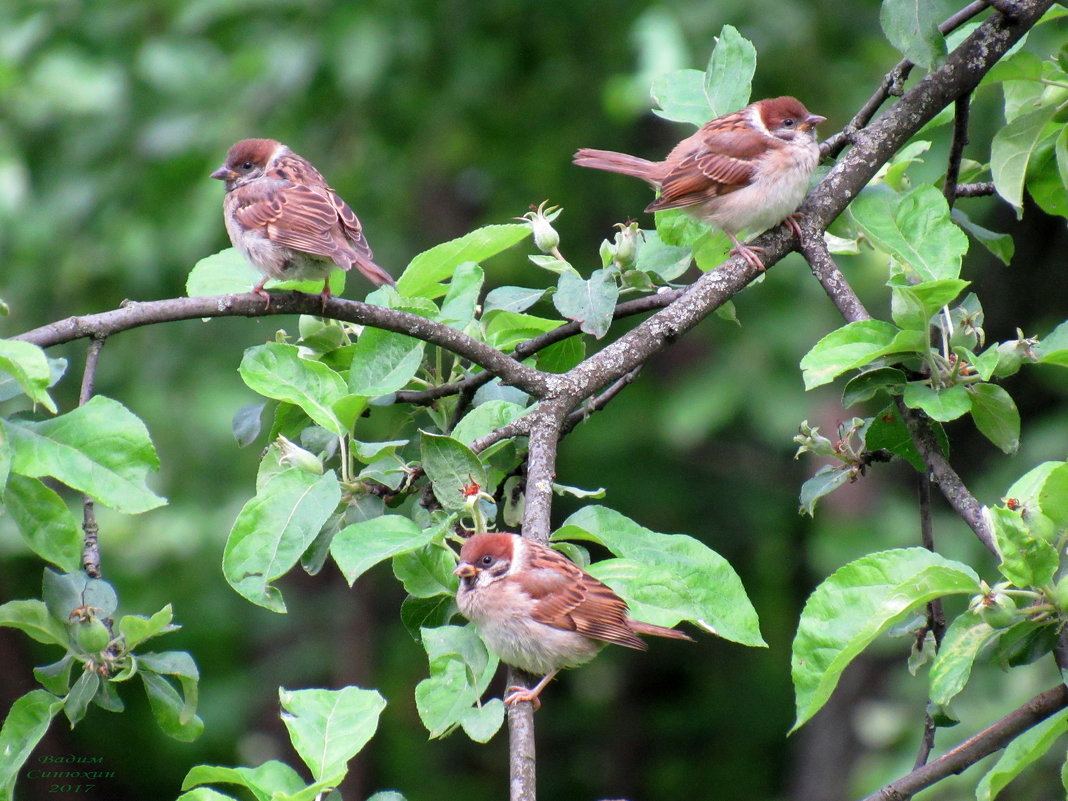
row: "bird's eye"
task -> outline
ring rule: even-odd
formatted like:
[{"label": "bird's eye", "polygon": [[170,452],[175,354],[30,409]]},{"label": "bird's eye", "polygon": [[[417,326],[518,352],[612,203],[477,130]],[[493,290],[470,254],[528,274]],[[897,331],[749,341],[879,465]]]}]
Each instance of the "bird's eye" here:
[{"label": "bird's eye", "polygon": [[252,170],[255,165],[252,161],[247,161],[241,164],[241,168],[247,171]]},{"label": "bird's eye", "polygon": [[792,118],[787,118],[783,120],[783,126],[787,128],[792,128],[797,122]]},{"label": "bird's eye", "polygon": [[485,555],[479,560],[482,565],[488,566],[492,564],[494,560],[490,554]]}]

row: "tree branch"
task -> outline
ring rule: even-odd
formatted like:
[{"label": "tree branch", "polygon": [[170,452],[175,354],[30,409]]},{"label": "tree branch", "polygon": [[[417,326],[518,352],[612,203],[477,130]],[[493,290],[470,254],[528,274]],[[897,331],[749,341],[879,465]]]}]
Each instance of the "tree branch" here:
[{"label": "tree branch", "polygon": [[1061,684],[1033,698],[1021,707],[959,745],[941,757],[914,770],[906,776],[884,787],[879,791],[866,797],[863,801],[903,801],[918,792],[953,774],[959,774],[982,758],[999,750],[1025,731],[1036,725],[1068,705],[1068,687]]},{"label": "tree branch", "polygon": [[71,317],[21,334],[14,338],[46,347],[86,337],[102,337],[141,326],[188,319],[237,316],[252,317],[283,314],[308,314],[327,317],[404,334],[447,349],[481,366],[504,382],[538,397],[546,396],[557,380],[555,376],[526,367],[511,357],[452,328],[414,314],[336,297],[323,302],[319,296],[293,292],[272,295],[270,310],[265,310],[263,300],[252,294],[181,298],[144,302],[127,302],[119,309],[82,317]]},{"label": "tree branch", "polygon": [[[82,563],[86,574],[93,578],[101,578],[100,559],[98,537],[99,528],[95,515],[95,501],[86,493],[83,497],[83,538]],[[106,342],[106,338],[97,336],[91,339],[87,352],[85,366],[79,396],[79,406],[85,405],[93,397],[97,370],[101,352]]]}]

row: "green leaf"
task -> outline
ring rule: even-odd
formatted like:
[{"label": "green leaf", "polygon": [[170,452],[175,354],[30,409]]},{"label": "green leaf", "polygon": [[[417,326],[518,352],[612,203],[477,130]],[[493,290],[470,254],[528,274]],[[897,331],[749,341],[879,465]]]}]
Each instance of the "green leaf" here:
[{"label": "green leaf", "polygon": [[892,353],[927,350],[925,335],[915,331],[904,331],[889,323],[877,320],[851,322],[823,337],[801,360],[806,390],[828,383],[845,371],[865,366],[876,359]]},{"label": "green leaf", "polygon": [[1053,106],[1045,106],[1017,117],[995,133],[991,145],[991,171],[997,192],[1016,209],[1018,219],[1022,217],[1023,207],[1023,189],[1029,163],[1043,138],[1044,129],[1057,109]]},{"label": "green leaf", "polygon": [[650,94],[657,107],[653,109],[653,113],[667,120],[690,123],[696,126],[701,126],[713,117],[705,89],[705,73],[695,69],[683,69],[661,75],[654,80],[650,89]]},{"label": "green leaf", "polygon": [[972,417],[979,431],[1004,452],[1012,456],[1017,450],[1020,443],[1020,415],[1015,403],[1007,391],[999,385],[982,383],[970,386]]},{"label": "green leaf", "polygon": [[468,262],[480,263],[516,244],[531,234],[531,228],[525,224],[502,224],[485,226],[456,239],[438,245],[416,256],[410,263],[397,283],[397,289],[400,294],[407,297],[417,296],[435,298],[445,294],[447,289],[439,283],[450,276],[461,263]]},{"label": "green leaf", "polygon": [[54,717],[63,707],[63,700],[43,690],[32,690],[20,697],[11,705],[0,732],[0,752],[4,757],[0,762],[0,797],[6,801],[13,798],[14,786],[23,765],[31,755],[47,731]]},{"label": "green leaf", "polygon": [[385,330],[366,327],[355,344],[348,382],[348,390],[357,395],[372,397],[386,395],[401,389],[413,378],[420,368],[426,342]]},{"label": "green leaf", "polygon": [[200,765],[194,767],[185,776],[182,786],[182,790],[188,790],[197,785],[212,783],[223,784],[234,784],[247,788],[258,801],[271,801],[276,793],[297,793],[305,787],[305,782],[295,770],[287,764],[274,760],[270,760],[254,768],[241,767],[233,768],[220,766]]},{"label": "green leaf", "polygon": [[320,362],[301,358],[299,349],[294,345],[272,342],[247,349],[239,367],[239,373],[247,386],[261,395],[298,406],[317,424],[339,436],[347,433],[331,407],[347,393],[345,382],[336,372]]},{"label": "green leaf", "polygon": [[293,691],[279,688],[279,697],[283,712],[281,717],[289,733],[292,744],[317,781],[347,772],[347,762],[360,752],[376,731],[380,715],[387,702],[376,690],[348,686],[339,690],[311,689]]},{"label": "green leaf", "polygon": [[83,719],[89,704],[97,693],[100,685],[100,676],[90,665],[86,665],[83,671],[76,681],[64,700],[63,705],[63,711],[69,720],[72,729]]},{"label": "green leaf", "polygon": [[68,572],[77,570],[81,565],[81,555],[83,542],[81,529],[79,524],[63,499],[39,480],[18,475],[12,475],[4,495],[4,506],[29,548],[40,557]]},{"label": "green leaf", "polygon": [[199,671],[191,655],[183,650],[140,654],[138,658],[142,676],[147,672],[176,676],[182,689],[183,701],[178,717],[178,723],[183,727],[188,727],[194,722],[199,695]]},{"label": "green leaf", "polygon": [[1060,324],[1048,335],[1041,340],[1034,350],[1039,362],[1068,367],[1068,320]]},{"label": "green leaf", "polygon": [[0,370],[10,375],[33,401],[40,404],[54,415],[58,409],[46,391],[52,382],[52,373],[48,359],[42,349],[36,345],[18,340],[0,339]]},{"label": "green leaf", "polygon": [[620,292],[612,270],[598,269],[591,274],[589,280],[584,280],[576,274],[568,272],[560,275],[557,291],[553,297],[553,302],[558,311],[567,319],[579,322],[582,331],[598,339],[602,338],[608,331],[614,316],[614,310]]},{"label": "green leaf", "polygon": [[429,543],[434,535],[435,529],[422,530],[409,518],[398,515],[385,515],[371,520],[355,523],[344,528],[335,535],[330,547],[330,552],[351,587],[358,577],[375,565],[398,554],[419,548]]},{"label": "green leaf", "polygon": [[658,230],[642,230],[636,263],[636,269],[653,274],[665,281],[673,281],[686,271],[692,260],[692,252],[689,246],[684,247],[669,245],[662,240]]},{"label": "green leaf", "polygon": [[485,317],[490,311],[500,310],[512,312],[524,312],[540,300],[547,291],[544,287],[539,289],[514,286],[503,286],[491,290],[484,299],[482,313]]},{"label": "green leaf", "polygon": [[418,598],[429,598],[441,595],[451,596],[455,594],[458,582],[452,572],[456,564],[455,555],[448,549],[434,543],[417,549],[403,552],[393,557],[393,571],[395,576],[403,585],[405,590],[411,595]]},{"label": "green leaf", "polygon": [[[1015,249],[1014,241],[1011,235],[992,231],[973,222],[965,212],[958,208],[954,207],[951,212],[951,218],[992,254],[1007,266],[1011,263]],[[1064,130],[1068,133],[1068,127]]]},{"label": "green leaf", "polygon": [[479,743],[487,743],[503,725],[505,714],[505,707],[502,699],[494,698],[479,706],[472,706],[463,711],[459,720],[461,726],[470,739]]},{"label": "green leaf", "polygon": [[829,494],[840,487],[856,480],[856,475],[850,465],[823,465],[813,476],[805,481],[801,488],[799,498],[799,511],[810,516],[814,516],[815,507],[819,499]]},{"label": "green leaf", "polygon": [[989,511],[994,537],[1001,560],[998,570],[1016,586],[1022,588],[1043,586],[1053,578],[1058,566],[1058,556],[1056,548],[1044,539],[1034,536],[1019,512],[1002,507],[991,507]]},{"label": "green leaf", "polygon": [[468,710],[478,702],[496,671],[498,660],[487,650],[473,627],[444,626],[439,628],[421,630],[421,638],[429,658],[430,676],[418,684],[415,694],[417,711],[431,738],[439,738],[451,732],[466,718],[479,736],[488,740],[495,731],[489,731],[489,719],[474,720]]},{"label": "green leaf", "polygon": [[135,514],[159,507],[167,501],[150,491],[145,482],[148,472],[158,469],[159,461],[144,423],[117,401],[98,395],[80,407],[50,420],[35,422],[10,419],[2,423],[13,448],[12,472],[31,477],[50,476],[76,490],[90,495],[102,504],[124,513]]},{"label": "green leaf", "polygon": [[880,634],[931,600],[950,594],[975,594],[980,591],[979,578],[968,565],[946,559],[922,547],[876,552],[843,566],[817,587],[806,603],[794,642],[791,664],[797,704],[797,719],[791,731],[798,728],[820,709],[830,696],[846,666]]},{"label": "green leaf", "polygon": [[486,435],[493,431],[510,423],[522,416],[527,410],[522,405],[502,400],[491,400],[476,407],[466,414],[452,430],[451,437],[465,445],[470,446],[473,441]]},{"label": "green leaf", "polygon": [[1017,500],[1024,516],[1028,518],[1038,512],[1052,520],[1057,529],[1068,528],[1068,463],[1057,461],[1048,461],[1042,463],[1029,471],[1015,481],[1005,494],[1005,498],[1013,498]]},{"label": "green leaf", "polygon": [[880,15],[880,23],[887,38],[910,62],[929,70],[941,65],[945,61],[947,49],[946,42],[938,28],[940,20],[937,6],[924,0],[883,0]]},{"label": "green leaf", "polygon": [[448,624],[458,611],[454,596],[447,595],[437,595],[425,598],[408,595],[402,603],[400,613],[402,622],[408,632],[417,642],[421,641],[421,628],[436,628]]},{"label": "green leaf", "polygon": [[[876,415],[867,429],[865,440],[865,447],[870,450],[885,449],[906,460],[919,472],[926,472],[926,466],[914,443],[902,418],[896,404],[890,404]],[[941,424],[932,421],[931,425],[943,455],[948,455],[949,449],[948,442]]]},{"label": "green leaf", "polygon": [[909,284],[903,276],[895,276],[888,284],[891,289],[891,306],[894,322],[904,329],[912,329],[926,332],[934,315],[956,298],[970,282],[959,279],[941,279],[913,284]]},{"label": "green leaf", "polygon": [[43,570],[42,597],[51,615],[61,623],[68,623],[74,610],[83,607],[90,609],[96,618],[105,618],[112,616],[118,606],[118,599],[114,589],[106,580],[91,578],[83,572],[59,573],[49,568]]},{"label": "green leaf", "polygon": [[247,405],[239,409],[232,418],[231,429],[239,447],[245,447],[253,442],[259,435],[262,425],[262,413],[266,405],[265,401],[260,403]]},{"label": "green leaf", "polygon": [[966,611],[957,617],[947,629],[930,671],[930,700],[940,706],[948,705],[967,683],[975,660],[983,646],[996,634],[995,630],[970,611]]},{"label": "green leaf", "polygon": [[34,599],[14,600],[0,605],[0,626],[19,629],[36,641],[45,644],[55,644],[67,647],[69,639],[66,627],[51,614],[43,601]]},{"label": "green leaf", "polygon": [[203,730],[203,721],[195,714],[184,720],[184,716],[188,710],[186,702],[168,681],[156,672],[141,669],[138,674],[143,682],[152,712],[162,731],[169,736],[182,742],[190,742],[198,738]]},{"label": "green leaf", "polygon": [[227,795],[208,787],[199,787],[184,793],[178,797],[177,801],[237,801],[233,796]]},{"label": "green leaf", "polygon": [[976,801],[991,801],[1015,778],[1026,768],[1048,752],[1056,740],[1068,730],[1068,710],[1061,710],[1045,720],[1019,735],[1007,745],[995,764],[981,779],[976,789]]},{"label": "green leaf", "polygon": [[511,351],[516,344],[552,330],[560,326],[562,322],[529,315],[502,311],[498,311],[489,316],[484,316],[483,321],[487,344],[506,352]]},{"label": "green leaf", "polygon": [[484,271],[477,263],[467,262],[459,265],[453,274],[437,320],[441,323],[461,330],[474,319],[478,298],[484,281]]},{"label": "green leaf", "polygon": [[280,591],[269,583],[285,574],[311,544],[340,501],[341,493],[336,477],[331,470],[319,476],[297,469],[289,469],[273,476],[241,510],[228,537],[223,556],[223,570],[228,582],[240,595],[255,603],[278,613],[286,610]]},{"label": "green leaf", "polygon": [[75,659],[73,653],[69,652],[61,659],[50,665],[33,668],[34,677],[40,682],[45,689],[57,696],[66,696],[70,689],[70,675]]},{"label": "green leaf", "polygon": [[421,431],[421,453],[424,470],[432,485],[435,496],[445,510],[462,512],[467,508],[463,489],[474,483],[489,491],[485,470],[479,458],[465,445],[450,437]]},{"label": "green leaf", "polygon": [[643,527],[616,511],[594,504],[573,513],[551,537],[555,540],[590,540],[601,544],[623,559],[605,561],[591,567],[590,571],[620,594],[630,604],[632,616],[644,622],[671,627],[683,620],[689,620],[704,630],[734,642],[752,646],[764,646],[757,615],[736,572],[724,558],[694,538],[683,534],[661,534]]},{"label": "green leaf", "polygon": [[882,367],[863,371],[848,381],[843,391],[842,406],[847,408],[857,403],[869,400],[881,393],[892,396],[899,395],[903,392],[906,381],[905,373],[901,369],[886,367]]},{"label": "green leaf", "polygon": [[173,613],[171,605],[168,604],[150,618],[138,615],[125,615],[118,621],[118,630],[125,640],[125,645],[128,650],[132,650],[150,638],[176,630],[181,627],[172,624]]},{"label": "green leaf", "polygon": [[945,198],[933,185],[923,184],[901,196],[883,185],[863,190],[850,207],[851,217],[876,247],[894,257],[921,281],[959,277],[962,255],[968,250],[967,236],[952,222]]},{"label": "green leaf", "polygon": [[756,66],[756,49],[750,41],[741,36],[732,25],[724,25],[717,40],[705,72],[704,89],[711,113],[705,120],[718,117],[746,106],[749,101],[752,81]]},{"label": "green leaf", "polygon": [[556,373],[564,373],[576,366],[586,357],[586,342],[582,337],[573,336],[555,343],[540,351],[535,356],[537,369],[547,372]]},{"label": "green leaf", "polygon": [[971,397],[964,385],[955,385],[940,391],[934,389],[922,381],[907,382],[903,396],[903,401],[909,408],[921,409],[932,419],[942,422],[954,420],[971,411]]},{"label": "green leaf", "polygon": [[[264,276],[250,264],[236,248],[228,248],[198,261],[188,275],[186,283],[187,296],[194,297],[248,293]],[[265,289],[283,289],[318,294],[322,288],[323,280],[283,281],[272,279],[265,283]],[[345,273],[339,269],[331,272],[329,282],[333,294],[339,296],[343,293],[345,285]]]}]

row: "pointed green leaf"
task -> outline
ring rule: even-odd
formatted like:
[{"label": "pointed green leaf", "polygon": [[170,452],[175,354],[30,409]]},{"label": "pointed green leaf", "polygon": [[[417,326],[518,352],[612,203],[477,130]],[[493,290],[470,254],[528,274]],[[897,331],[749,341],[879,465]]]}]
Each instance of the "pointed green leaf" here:
[{"label": "pointed green leaf", "polygon": [[1010,510],[1001,506],[988,509],[995,539],[1001,559],[998,571],[1019,588],[1041,587],[1052,579],[1058,567],[1057,549],[1044,539],[1035,536],[1028,525],[1022,518],[1020,510]]},{"label": "pointed green leaf", "polygon": [[349,391],[359,396],[376,397],[389,394],[405,387],[420,369],[426,342],[385,330],[366,327],[355,344],[348,382]]},{"label": "pointed green leaf", "polygon": [[14,600],[0,605],[0,626],[19,629],[39,643],[67,646],[69,639],[66,627],[50,614],[44,602],[35,598],[25,600]]},{"label": "pointed green leaf", "polygon": [[319,425],[340,436],[347,433],[331,407],[347,393],[345,382],[336,372],[321,362],[302,358],[296,345],[272,342],[247,349],[239,367],[239,373],[247,386],[261,395],[298,406]]},{"label": "pointed green leaf", "polygon": [[36,345],[18,340],[0,339],[0,370],[12,377],[35,404],[39,403],[52,413],[56,413],[57,409],[47,391],[51,383],[52,373],[48,360],[43,350]]},{"label": "pointed green leaf", "polygon": [[707,631],[743,645],[764,646],[757,615],[736,572],[724,558],[694,538],[683,534],[660,534],[643,527],[614,510],[595,505],[586,507],[570,516],[552,536],[554,540],[590,540],[601,544],[622,558],[592,565],[589,571],[614,588],[630,605],[632,616],[645,622],[671,627],[686,619]]},{"label": "pointed green leaf", "polygon": [[203,721],[197,716],[185,717],[188,711],[186,702],[166,679],[158,673],[142,669],[138,674],[142,680],[154,716],[162,731],[169,736],[182,742],[190,742],[198,738],[203,730]]},{"label": "pointed green leaf", "polygon": [[288,572],[311,544],[340,501],[341,493],[336,477],[331,470],[319,476],[297,469],[289,469],[273,476],[241,510],[228,537],[223,556],[223,570],[229,584],[245,598],[272,611],[285,612],[285,605],[279,590],[269,583]]},{"label": "pointed green leaf", "polygon": [[850,323],[823,337],[802,359],[800,365],[803,371],[806,390],[828,383],[845,371],[862,367],[883,356],[893,353],[927,350],[926,336],[916,331],[904,331],[889,323],[877,320],[864,320]]},{"label": "pointed green leaf", "polygon": [[15,783],[21,769],[47,731],[54,717],[63,707],[63,700],[39,688],[21,696],[11,705],[0,731],[0,752],[4,757],[0,762],[0,798],[12,799]]},{"label": "pointed green leaf", "polygon": [[452,571],[455,567],[456,561],[455,555],[448,549],[434,543],[417,549],[402,552],[393,557],[393,571],[395,576],[403,585],[406,592],[415,597],[426,598],[442,595],[451,596],[455,594],[458,582]]},{"label": "pointed green leaf", "polygon": [[[415,695],[418,714],[432,738],[443,737],[457,727],[465,717],[470,718],[469,709],[478,702],[496,671],[499,660],[487,650],[473,627],[443,626],[435,629],[422,629],[421,638],[429,658],[430,676],[418,684]],[[488,739],[494,733],[488,731],[487,721],[476,721],[476,733]]]},{"label": "pointed green leaf", "polygon": [[339,690],[311,689],[293,691],[279,688],[279,697],[283,712],[281,717],[289,733],[292,744],[317,781],[346,772],[348,761],[360,752],[376,731],[380,715],[387,702],[376,690],[348,686]]},{"label": "pointed green leaf", "polygon": [[[189,274],[186,283],[187,296],[194,297],[248,293],[264,277],[236,248],[228,248],[197,261]],[[265,288],[270,289],[280,288],[318,294],[322,289],[322,280],[282,281],[273,279],[266,282]],[[344,291],[345,273],[339,269],[330,274],[330,286],[333,294],[340,296]]]},{"label": "pointed green leaf", "polygon": [[650,89],[650,94],[656,106],[653,113],[667,120],[690,123],[696,126],[702,125],[713,117],[705,89],[705,72],[694,69],[683,69],[660,75],[654,80]]},{"label": "pointed green leaf", "polygon": [[350,586],[365,572],[375,565],[398,554],[421,547],[429,543],[435,533],[434,529],[422,530],[409,518],[398,515],[386,515],[347,526],[335,535],[330,547],[330,552]]},{"label": "pointed green leaf", "polygon": [[172,624],[173,614],[171,604],[167,605],[149,618],[138,615],[125,615],[118,621],[118,630],[125,640],[125,645],[128,650],[132,650],[145,641],[153,637],[173,631],[180,627]]},{"label": "pointed green leaf", "polygon": [[117,401],[98,395],[76,409],[49,420],[34,422],[12,419],[2,422],[13,448],[12,472],[31,477],[50,476],[72,488],[90,495],[102,504],[124,513],[137,514],[165,504],[166,500],[154,494],[145,483],[148,472],[158,469],[159,461],[144,423]]},{"label": "pointed green leaf", "polygon": [[967,236],[951,221],[948,205],[942,193],[929,184],[923,184],[901,196],[886,187],[873,187],[862,192],[850,206],[850,215],[876,247],[894,257],[921,281],[959,277],[962,255],[968,250]]},{"label": "pointed green leaf", "polygon": [[470,446],[473,441],[490,433],[512,422],[522,416],[527,410],[518,404],[502,400],[491,400],[476,407],[466,414],[454,428],[449,436],[465,445]]},{"label": "pointed green leaf", "polygon": [[269,760],[254,768],[243,767],[233,768],[221,766],[199,765],[189,770],[183,781],[182,790],[188,790],[198,785],[211,783],[222,784],[234,784],[247,788],[258,801],[272,801],[274,794],[295,793],[303,789],[306,783],[292,767],[276,760]]},{"label": "pointed green leaf", "polygon": [[1011,455],[1017,451],[1020,443],[1020,417],[1019,412],[1012,398],[1006,390],[997,384],[982,383],[971,386],[971,413],[974,421],[980,432],[1005,453]]},{"label": "pointed green leaf", "polygon": [[459,265],[465,262],[481,262],[513,246],[531,234],[531,228],[525,224],[502,224],[485,226],[456,239],[438,245],[416,256],[410,263],[397,283],[397,290],[404,296],[434,298],[444,295],[448,289],[439,283],[449,277]]},{"label": "pointed green leaf", "polygon": [[993,801],[1004,788],[1025,769],[1047,753],[1053,745],[1068,729],[1068,710],[1061,710],[1052,716],[1019,735],[1007,745],[995,764],[981,779],[976,789],[976,801]]},{"label": "pointed green leaf", "polygon": [[959,279],[942,279],[917,283],[907,283],[903,276],[895,276],[888,284],[891,289],[891,306],[894,323],[905,329],[913,329],[926,332],[931,322],[931,318],[945,306],[952,302],[970,282]]},{"label": "pointed green leaf", "polygon": [[434,494],[445,510],[463,512],[466,508],[465,488],[475,483],[482,489],[489,491],[485,470],[479,458],[465,445],[450,437],[423,431],[421,435],[421,452],[424,470],[433,487]]},{"label": "pointed green leaf", "polygon": [[968,682],[975,659],[982,648],[996,633],[994,629],[969,610],[957,617],[947,629],[930,671],[930,700],[941,707],[949,704]]},{"label": "pointed green leaf", "polygon": [[1045,127],[1056,110],[1056,106],[1044,106],[1014,119],[995,133],[991,145],[991,172],[997,192],[1017,210],[1017,218],[1022,217],[1023,203],[1023,190],[1029,163],[1043,138]]},{"label": "pointed green leaf", "polygon": [[4,505],[26,543],[38,556],[68,572],[76,570],[81,566],[81,556],[83,541],[81,527],[66,503],[60,496],[37,479],[12,474],[4,498]]},{"label": "pointed green leaf", "polygon": [[947,559],[923,548],[916,547],[874,553],[841,567],[820,585],[809,598],[802,613],[794,643],[791,664],[797,704],[797,719],[792,730],[796,730],[822,707],[833,691],[845,667],[880,634],[931,600],[951,594],[975,594],[980,591],[978,576],[968,565]]},{"label": "pointed green leaf", "polygon": [[705,72],[704,89],[710,111],[709,115],[703,122],[742,108],[749,103],[751,84],[756,69],[756,50],[752,43],[740,35],[736,28],[730,25],[724,25],[715,45]]},{"label": "pointed green leaf", "polygon": [[880,15],[880,23],[887,38],[910,62],[929,70],[941,65],[945,61],[947,49],[945,40],[938,28],[940,18],[938,8],[925,0],[883,0]]},{"label": "pointed green leaf", "polygon": [[500,310],[512,312],[524,312],[540,300],[545,294],[547,290],[544,288],[538,289],[514,286],[496,287],[487,294],[483,304],[483,317],[493,310]]},{"label": "pointed green leaf", "polygon": [[964,385],[955,385],[939,391],[934,389],[922,381],[907,382],[903,396],[903,401],[909,408],[921,409],[932,419],[942,422],[946,422],[957,419],[971,410],[971,397]]},{"label": "pointed green leaf", "polygon": [[87,664],[84,669],[65,698],[63,704],[63,710],[69,721],[72,729],[83,719],[89,704],[97,693],[100,683],[100,675]]},{"label": "pointed green leaf", "polygon": [[484,270],[476,262],[467,262],[459,265],[453,274],[437,320],[441,323],[461,330],[474,319],[478,298],[482,288],[484,277]]}]

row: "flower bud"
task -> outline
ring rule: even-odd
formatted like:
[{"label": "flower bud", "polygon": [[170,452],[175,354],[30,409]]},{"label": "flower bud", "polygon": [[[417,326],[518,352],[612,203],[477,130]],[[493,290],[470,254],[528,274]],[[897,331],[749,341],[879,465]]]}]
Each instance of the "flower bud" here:
[{"label": "flower bud", "polygon": [[638,251],[639,239],[642,235],[637,222],[632,221],[627,223],[619,223],[615,226],[620,229],[615,236],[613,262],[622,270],[627,270],[635,266]]},{"label": "flower bud", "polygon": [[532,230],[535,244],[543,253],[555,255],[560,241],[559,235],[550,223],[558,217],[562,210],[556,206],[546,208],[547,200],[541,203],[537,208],[533,208],[521,217],[515,219],[527,223]]},{"label": "flower bud", "polygon": [[275,444],[281,452],[279,460],[280,464],[296,467],[303,471],[317,475],[322,475],[324,471],[323,464],[315,455],[295,444],[280,434]]}]

